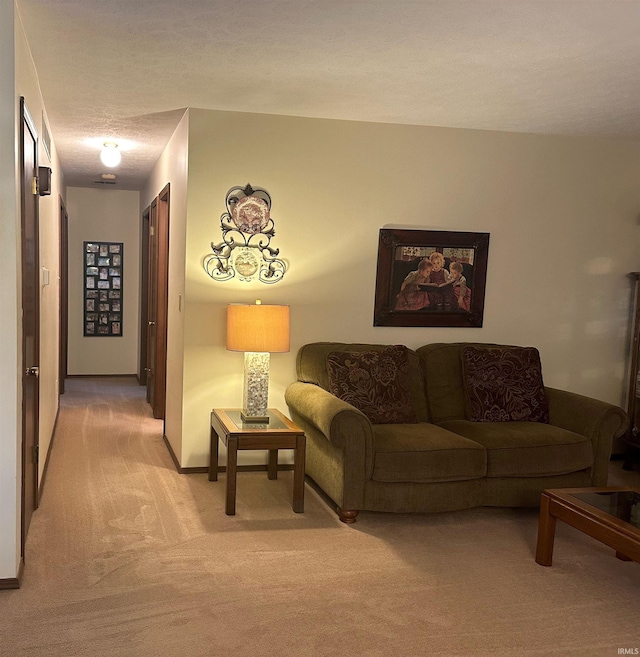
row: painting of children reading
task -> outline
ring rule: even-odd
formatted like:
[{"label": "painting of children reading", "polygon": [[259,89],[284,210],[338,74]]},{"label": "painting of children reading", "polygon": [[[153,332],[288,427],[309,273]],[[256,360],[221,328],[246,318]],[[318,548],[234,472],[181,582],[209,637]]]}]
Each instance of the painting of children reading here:
[{"label": "painting of children reading", "polygon": [[390,229],[380,229],[374,325],[409,326],[482,326],[489,233],[464,233],[444,231],[421,231]]}]

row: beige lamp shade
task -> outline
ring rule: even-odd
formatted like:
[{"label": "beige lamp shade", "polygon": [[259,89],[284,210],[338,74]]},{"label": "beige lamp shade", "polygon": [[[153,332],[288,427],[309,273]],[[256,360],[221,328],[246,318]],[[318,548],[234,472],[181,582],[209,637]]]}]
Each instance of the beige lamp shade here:
[{"label": "beige lamp shade", "polygon": [[260,304],[252,305],[232,304],[227,307],[227,349],[232,351],[277,353],[289,351],[289,306],[279,305],[264,305]]}]

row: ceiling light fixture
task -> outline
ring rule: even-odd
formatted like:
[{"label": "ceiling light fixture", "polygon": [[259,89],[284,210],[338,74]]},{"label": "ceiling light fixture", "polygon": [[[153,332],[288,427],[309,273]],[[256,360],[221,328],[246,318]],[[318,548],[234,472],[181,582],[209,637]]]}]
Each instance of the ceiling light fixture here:
[{"label": "ceiling light fixture", "polygon": [[121,155],[118,149],[118,145],[114,142],[105,142],[102,150],[100,154],[100,159],[105,166],[110,168],[118,166],[121,160]]},{"label": "ceiling light fixture", "polygon": [[101,173],[101,178],[105,180],[115,180],[117,176],[115,174],[109,173],[103,173],[102,175]]}]

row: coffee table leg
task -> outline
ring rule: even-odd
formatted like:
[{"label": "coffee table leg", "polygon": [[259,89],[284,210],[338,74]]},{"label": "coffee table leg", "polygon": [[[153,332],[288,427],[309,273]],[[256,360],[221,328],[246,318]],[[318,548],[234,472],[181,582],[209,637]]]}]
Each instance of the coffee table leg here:
[{"label": "coffee table leg", "polygon": [[212,427],[210,433],[210,457],[208,479],[210,481],[218,481],[218,449],[219,437]]},{"label": "coffee table leg", "polygon": [[278,449],[268,449],[269,454],[268,467],[268,480],[277,480],[278,453]]},{"label": "coffee table leg", "polygon": [[294,470],[293,495],[293,509],[295,513],[304,513],[304,492],[306,437],[303,435],[297,437],[296,442]]},{"label": "coffee table leg", "polygon": [[536,555],[535,561],[539,564],[545,566],[552,566],[553,549],[555,534],[556,518],[550,514],[550,498],[543,493],[541,499]]},{"label": "coffee table leg", "polygon": [[235,515],[236,497],[237,456],[238,441],[238,437],[229,437],[227,444],[227,459],[226,482],[226,507],[225,511],[227,515]]}]

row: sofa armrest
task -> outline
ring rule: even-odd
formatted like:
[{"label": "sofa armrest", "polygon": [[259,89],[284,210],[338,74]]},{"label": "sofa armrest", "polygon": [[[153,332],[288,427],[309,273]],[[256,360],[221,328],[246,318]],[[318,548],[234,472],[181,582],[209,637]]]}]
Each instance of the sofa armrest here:
[{"label": "sofa armrest", "polygon": [[593,485],[598,486],[606,485],[609,461],[611,452],[613,439],[622,436],[627,429],[628,421],[627,414],[620,408],[614,405],[581,395],[557,389],[545,387],[546,394],[549,406],[550,424],[566,429],[585,436],[591,440],[594,454]]},{"label": "sofa armrest", "polygon": [[301,426],[307,437],[307,448],[306,471],[335,502],[340,509],[357,511],[363,507],[366,482],[372,477],[374,461],[374,444],[371,423],[363,413],[315,384],[295,382],[286,389],[285,398],[293,420]]},{"label": "sofa armrest", "polygon": [[285,400],[291,411],[308,422],[321,433],[334,445],[343,449],[347,447],[349,442],[356,440],[361,442],[366,453],[371,454],[373,450],[373,435],[370,421],[361,411],[315,384],[300,382],[295,382],[288,387],[285,393]]}]

